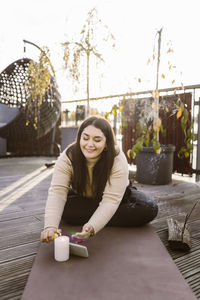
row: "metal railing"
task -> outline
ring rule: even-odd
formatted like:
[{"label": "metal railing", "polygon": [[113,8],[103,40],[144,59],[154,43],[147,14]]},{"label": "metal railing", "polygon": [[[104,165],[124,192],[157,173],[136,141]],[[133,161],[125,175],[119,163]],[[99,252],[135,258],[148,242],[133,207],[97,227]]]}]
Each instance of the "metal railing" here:
[{"label": "metal railing", "polygon": [[[160,96],[186,93],[192,93],[192,109],[191,114],[194,125],[194,132],[198,138],[196,142],[194,142],[194,149],[191,158],[193,171],[196,175],[196,180],[199,181],[200,179],[200,119],[200,115],[199,111],[200,103],[200,84],[195,85],[179,86],[171,88],[167,88],[159,89]],[[102,115],[111,110],[112,106],[119,104],[121,100],[125,100],[134,99],[145,97],[151,97],[154,90],[147,90],[145,91],[131,92],[119,94],[110,95],[98,97],[92,97],[88,100],[90,100],[91,108],[97,107],[98,112]],[[62,101],[62,107],[67,107],[73,103],[75,111],[76,105],[87,103],[87,99],[76,99],[70,100]],[[117,121],[117,128],[120,128],[120,123],[121,119],[119,115],[111,118],[111,122],[113,122],[113,128],[115,122],[115,127]],[[117,130],[117,135],[120,132]]]}]

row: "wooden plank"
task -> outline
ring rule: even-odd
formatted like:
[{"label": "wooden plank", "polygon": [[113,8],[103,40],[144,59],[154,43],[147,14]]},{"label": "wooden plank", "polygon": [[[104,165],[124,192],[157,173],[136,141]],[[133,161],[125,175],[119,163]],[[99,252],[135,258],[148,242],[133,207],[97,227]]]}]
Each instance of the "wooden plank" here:
[{"label": "wooden plank", "polygon": [[17,226],[22,224],[23,223],[25,224],[35,222],[36,220],[34,216],[25,216],[23,217],[7,221],[1,221],[1,218],[0,221],[0,225],[6,227],[7,229],[11,228],[15,228]]},{"label": "wooden plank", "polygon": [[1,299],[9,299],[7,300],[14,299],[20,299],[21,297],[22,292],[26,284],[31,268],[35,254],[34,255],[22,258],[8,262],[0,264],[0,291]]},{"label": "wooden plank", "polygon": [[[14,234],[10,236],[8,237],[10,238],[5,237],[1,237],[0,240],[0,251],[6,249],[21,245],[26,244],[37,241],[39,242],[40,238],[40,232],[41,232],[43,227],[41,226],[37,226],[39,227],[34,226],[33,230],[31,232],[29,231],[25,231],[20,234]],[[0,253],[1,255],[1,251]]]},{"label": "wooden plank", "polygon": [[4,280],[8,280],[9,278],[17,276],[18,274],[27,273],[27,270],[30,270],[32,266],[33,261],[35,257],[35,255],[30,255],[28,256],[7,262],[1,263],[0,268],[0,285]]},{"label": "wooden plank", "polygon": [[15,300],[20,300],[22,292],[21,294],[21,291],[17,291],[13,293],[8,294],[10,295],[5,295],[1,296],[1,300],[12,300],[10,299]]},{"label": "wooden plank", "polygon": [[19,205],[13,204],[7,207],[7,208],[2,211],[0,211],[0,218],[2,214],[3,216],[4,214],[5,213],[10,213],[19,212],[23,212],[23,209],[18,206]]},{"label": "wooden plank", "polygon": [[31,255],[36,254],[40,243],[38,241],[30,243],[26,244],[25,244],[10,248],[2,250],[1,251],[0,260],[0,264],[6,262],[21,258]]},{"label": "wooden plank", "polygon": [[197,272],[197,273],[193,275],[188,278],[186,278],[186,280],[190,286],[197,298],[198,300],[200,297],[200,272]]},{"label": "wooden plank", "polygon": [[43,222],[42,222],[37,219],[35,219],[34,223],[33,221],[29,223],[23,223],[23,218],[21,218],[21,223],[17,226],[14,228],[10,227],[8,228],[4,227],[0,228],[0,236],[3,237],[8,238],[10,236],[18,234],[21,234],[21,232],[31,232],[35,226],[36,229],[37,228],[41,228],[42,225],[43,227]]},{"label": "wooden plank", "polygon": [[44,208],[39,208],[37,207],[36,209],[32,209],[30,213],[30,211],[26,211],[22,210],[19,212],[14,212],[16,211],[10,212],[5,212],[1,214],[0,215],[0,222],[5,221],[9,221],[20,218],[26,217],[31,215],[32,216],[38,217],[40,220],[41,216],[44,216]]},{"label": "wooden plank", "polygon": [[186,255],[183,257],[178,258],[175,260],[176,264],[184,275],[187,276],[191,276],[189,275],[191,271],[191,267],[195,266],[195,270],[196,269],[200,268],[200,249],[197,250],[192,252],[192,254],[190,253]]},{"label": "wooden plank", "polygon": [[37,219],[43,222],[44,222],[44,214],[45,216],[44,212],[39,215],[37,215]]},{"label": "wooden plank", "polygon": [[30,274],[26,273],[24,274],[20,274],[22,275],[13,278],[11,277],[9,281],[2,283],[1,281],[0,286],[1,294],[5,297],[0,299],[9,299],[9,300],[13,299],[12,297],[17,295],[20,297],[18,298],[19,300],[21,295],[29,275]]},{"label": "wooden plank", "polygon": [[199,283],[200,277],[200,272],[197,272],[197,273],[187,278],[187,282],[191,284],[192,285],[198,285],[199,289],[200,287]]}]

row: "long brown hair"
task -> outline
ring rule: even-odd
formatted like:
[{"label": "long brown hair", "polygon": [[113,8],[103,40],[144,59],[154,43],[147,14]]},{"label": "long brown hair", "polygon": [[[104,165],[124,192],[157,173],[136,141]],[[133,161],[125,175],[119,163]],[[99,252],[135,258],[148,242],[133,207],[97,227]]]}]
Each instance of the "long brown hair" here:
[{"label": "long brown hair", "polygon": [[81,125],[78,131],[77,135],[76,140],[66,151],[67,156],[69,157],[72,163],[73,169],[72,187],[78,194],[83,195],[86,191],[86,184],[88,176],[88,172],[87,168],[86,159],[82,152],[80,147],[80,143],[81,135],[84,129],[90,125],[92,125],[102,131],[106,138],[106,149],[102,152],[100,157],[93,169],[93,187],[92,185],[93,196],[99,200],[102,196],[106,183],[109,179],[109,178],[116,154],[115,145],[115,138],[114,133],[110,124],[107,120],[102,117],[92,116],[84,121]]}]

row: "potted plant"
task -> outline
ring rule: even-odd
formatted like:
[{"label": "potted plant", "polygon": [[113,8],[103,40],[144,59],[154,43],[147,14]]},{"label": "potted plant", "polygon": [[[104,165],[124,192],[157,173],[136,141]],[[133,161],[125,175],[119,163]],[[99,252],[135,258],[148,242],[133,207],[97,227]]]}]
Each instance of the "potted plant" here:
[{"label": "potted plant", "polygon": [[[136,175],[136,180],[141,183],[148,184],[167,184],[171,182],[171,180],[173,169],[173,156],[175,149],[175,145],[163,145],[160,141],[160,136],[166,134],[166,128],[164,128],[162,121],[160,117],[160,113],[168,113],[169,111],[168,103],[159,96],[158,81],[159,72],[160,54],[161,35],[162,29],[157,33],[159,34],[158,43],[157,77],[156,80],[156,88],[153,92],[151,98],[140,100],[142,99],[135,99],[135,106],[138,110],[138,118],[136,126],[136,139],[132,148],[128,150],[127,154],[129,158],[136,158],[136,164],[137,168]],[[170,108],[173,113],[180,122],[181,128],[184,134],[184,139],[185,145],[180,150],[178,154],[179,158],[189,157],[193,149],[193,144],[191,143],[195,140],[195,136],[193,132],[193,124],[189,117],[188,110],[180,95],[176,95],[176,91],[174,91],[174,96],[177,100],[170,103]],[[181,89],[184,89],[183,84]],[[145,106],[143,102],[145,101]]]},{"label": "potted plant", "polygon": [[[171,182],[173,168],[174,152],[179,153],[175,157],[176,161],[180,159],[184,159],[184,163],[188,163],[188,159],[193,150],[193,141],[196,140],[196,136],[193,132],[193,123],[190,116],[189,110],[190,110],[189,106],[191,94],[177,93],[177,89],[181,89],[184,93],[185,89],[183,84],[178,88],[174,88],[173,94],[169,96],[160,96],[158,86],[159,68],[160,58],[161,30],[157,32],[159,33],[158,44],[157,75],[156,78],[156,89],[152,92],[152,96],[148,98],[137,98],[135,93],[127,93],[127,96],[120,102],[118,106],[114,105],[109,113],[108,111],[105,116],[107,119],[109,115],[117,116],[117,112],[121,114],[122,128],[122,135],[124,130],[128,132],[124,136],[125,144],[122,145],[131,163],[135,159],[137,168],[136,175],[136,180],[141,183],[148,184],[153,184],[157,185],[162,184],[167,184]],[[181,139],[183,135],[184,145],[179,149],[175,149],[174,143],[168,143],[168,135],[167,128],[169,123],[177,123],[180,128],[181,135]],[[131,134],[131,144],[133,141],[133,146],[127,151],[126,145],[127,135]],[[126,128],[130,120],[134,123],[134,128]],[[169,65],[169,69],[171,69],[173,65]],[[164,79],[164,74],[161,75]],[[130,135],[129,138],[128,144],[130,141]],[[127,97],[130,99],[127,101]]]},{"label": "potted plant", "polygon": [[[135,99],[135,115],[139,116],[137,121],[136,119],[136,138],[133,147],[129,149],[127,155],[136,160],[137,171],[136,176],[137,181],[141,183],[152,184],[168,184],[171,180],[173,168],[173,157],[175,149],[175,145],[166,144],[162,144],[162,136],[165,137],[167,131],[160,117],[155,121],[153,116],[154,98],[150,98],[141,100]],[[174,113],[175,117],[180,123],[181,128],[183,132],[185,145],[179,150],[178,155],[179,158],[188,158],[193,149],[192,143],[195,139],[195,136],[193,132],[193,124],[190,120],[186,104],[182,101],[181,96],[177,95],[173,100],[177,99],[177,101],[171,101],[170,106],[170,110],[165,105],[165,98],[160,97],[160,107],[159,111],[162,116],[165,114],[169,120],[173,117],[170,112]]]}]

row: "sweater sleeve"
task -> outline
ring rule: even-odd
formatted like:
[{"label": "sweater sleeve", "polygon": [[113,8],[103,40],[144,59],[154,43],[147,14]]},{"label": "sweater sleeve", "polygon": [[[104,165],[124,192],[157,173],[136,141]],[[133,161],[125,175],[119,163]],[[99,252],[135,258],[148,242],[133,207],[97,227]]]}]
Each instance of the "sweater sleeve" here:
[{"label": "sweater sleeve", "polygon": [[48,193],[48,196],[45,209],[45,217],[44,228],[50,227],[54,227],[58,228],[62,215],[67,198],[67,196],[69,188],[71,181],[72,171],[72,167],[71,162],[64,151],[60,156],[57,161],[55,165],[51,183]]},{"label": "sweater sleeve", "polygon": [[114,162],[112,170],[111,169],[110,183],[108,182],[106,184],[102,199],[98,207],[88,222],[90,224],[93,226],[95,233],[101,230],[109,221],[112,217],[116,211],[122,199],[127,186],[129,182],[128,179],[128,164],[125,156],[123,152],[120,152],[120,154],[116,156]]}]

